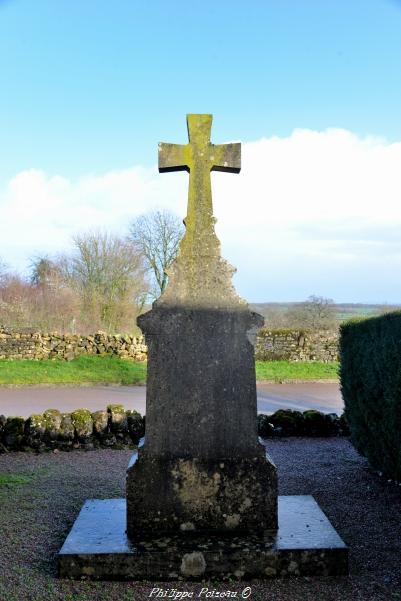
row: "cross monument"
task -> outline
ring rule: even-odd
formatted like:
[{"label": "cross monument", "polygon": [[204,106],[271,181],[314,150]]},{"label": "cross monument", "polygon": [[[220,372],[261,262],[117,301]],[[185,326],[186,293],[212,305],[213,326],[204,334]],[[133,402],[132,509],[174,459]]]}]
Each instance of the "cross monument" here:
[{"label": "cross monument", "polygon": [[215,233],[210,176],[211,170],[240,172],[240,144],[213,145],[210,141],[212,115],[187,115],[189,141],[187,145],[159,144],[159,171],[189,170],[189,188],[185,235],[181,242],[178,256],[169,273],[169,284],[150,312],[138,317],[138,324],[145,334],[148,347],[146,434],[145,443],[128,472],[127,485],[127,523],[129,535],[154,531],[155,525],[163,532],[245,531],[277,528],[277,480],[275,467],[258,441],[254,353],[249,332],[264,322],[261,316],[251,312],[232,287],[231,278],[234,269],[221,258],[219,241]]},{"label": "cross monument", "polygon": [[263,318],[252,312],[234,290],[230,279],[234,270],[220,255],[220,245],[214,229],[210,174],[212,170],[240,172],[240,144],[213,145],[210,141],[212,115],[187,115],[189,141],[187,145],[159,144],[159,171],[189,170],[189,191],[185,233],[176,259],[168,273],[168,285],[149,311],[138,318],[138,325],[145,334],[148,351],[145,442],[132,457],[127,472],[126,499],[91,499],[86,501],[59,554],[59,572],[62,577],[160,580],[197,579],[268,578],[287,575],[338,575],[347,573],[348,549],[311,496],[277,496],[277,470],[258,438],[255,369],[252,331],[263,324]]}]

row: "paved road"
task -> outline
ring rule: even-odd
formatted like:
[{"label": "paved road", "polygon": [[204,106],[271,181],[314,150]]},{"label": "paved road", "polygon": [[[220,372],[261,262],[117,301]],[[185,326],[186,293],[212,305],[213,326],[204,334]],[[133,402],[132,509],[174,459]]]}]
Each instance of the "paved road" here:
[{"label": "paved road", "polygon": [[[121,403],[128,409],[135,409],[141,413],[145,414],[145,404],[146,386],[140,386],[128,387],[124,386],[58,387],[31,387],[13,388],[0,387],[0,414],[27,417],[33,413],[41,413],[49,408],[56,408],[66,413],[84,407],[92,411],[105,408],[108,403]],[[258,383],[258,411],[262,413],[271,413],[280,408],[290,408],[299,410],[316,409],[327,413],[334,412],[339,414],[342,412],[343,404],[338,384],[318,383],[278,384]]]},{"label": "paved road", "polygon": [[341,414],[344,406],[338,383],[318,383],[314,382],[310,383],[282,384],[271,384],[259,382],[257,386],[258,402],[258,412],[263,413],[270,413],[282,408],[288,408],[303,411],[309,409],[315,409],[327,413],[334,413]]}]

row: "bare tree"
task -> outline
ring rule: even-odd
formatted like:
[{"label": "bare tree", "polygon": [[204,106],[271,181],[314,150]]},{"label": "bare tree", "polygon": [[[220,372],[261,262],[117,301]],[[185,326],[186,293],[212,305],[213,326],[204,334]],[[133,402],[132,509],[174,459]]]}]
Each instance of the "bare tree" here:
[{"label": "bare tree", "polygon": [[52,259],[45,255],[34,257],[31,261],[30,283],[31,287],[31,318],[41,330],[51,330],[75,332],[77,319],[80,314],[81,302],[79,296],[67,282],[58,259]]},{"label": "bare tree", "polygon": [[51,259],[46,255],[42,256],[38,256],[31,258],[30,265],[30,281],[32,285],[39,286],[43,286],[48,285],[52,281],[56,274],[59,270],[56,262]]},{"label": "bare tree", "polygon": [[5,325],[18,328],[25,325],[27,312],[26,291],[27,285],[22,278],[15,274],[8,273],[3,276],[0,292],[0,322]]},{"label": "bare tree", "polygon": [[335,329],[338,325],[334,303],[332,299],[314,295],[310,295],[305,302],[298,304],[294,307],[290,308],[287,313],[287,323],[293,327],[299,327],[312,330],[327,329],[325,330]]},{"label": "bare tree", "polygon": [[1,258],[0,259],[0,286],[2,286],[6,280],[8,272],[8,266],[3,262]]},{"label": "bare tree", "polygon": [[177,256],[180,241],[184,232],[184,227],[182,221],[173,213],[166,211],[153,211],[140,216],[133,221],[130,226],[130,238],[138,250],[145,258],[147,270],[152,276],[153,284],[151,294],[155,299],[162,293],[166,286],[168,278],[166,273],[169,267]]},{"label": "bare tree", "polygon": [[145,270],[143,258],[131,241],[105,232],[93,231],[88,233],[74,237],[75,252],[70,256],[65,256],[60,259],[59,265],[69,286],[78,293],[81,299],[81,320],[92,330],[100,327],[109,332],[121,331],[121,328],[135,329],[135,316],[139,313],[148,289],[144,276]]}]

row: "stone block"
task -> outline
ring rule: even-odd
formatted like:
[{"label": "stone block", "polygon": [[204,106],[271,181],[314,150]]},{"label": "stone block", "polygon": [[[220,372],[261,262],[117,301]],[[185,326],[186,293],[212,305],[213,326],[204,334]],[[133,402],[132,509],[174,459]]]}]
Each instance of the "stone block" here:
[{"label": "stone block", "polygon": [[0,416],[0,441],[2,436],[2,435],[7,419],[2,413]]},{"label": "stone block", "polygon": [[49,409],[44,412],[43,417],[45,428],[45,439],[47,443],[51,443],[55,441],[59,438],[59,432],[61,424],[62,418],[61,412],[56,409]]},{"label": "stone block", "polygon": [[36,450],[44,447],[44,441],[43,441],[46,429],[46,423],[43,414],[33,414],[26,420],[25,425],[25,436],[26,444]]},{"label": "stone block", "polygon": [[124,440],[128,437],[128,422],[127,417],[124,406],[120,404],[108,404],[107,409],[109,416],[109,425],[111,433],[115,435],[117,439]]},{"label": "stone block", "polygon": [[17,450],[21,448],[24,442],[25,420],[21,417],[9,417],[6,421],[3,431],[3,441],[4,445],[10,449]]},{"label": "stone block", "polygon": [[155,527],[158,533],[178,532],[189,530],[197,532],[251,532],[263,530],[273,530],[277,528],[277,473],[276,468],[263,449],[261,454],[245,458],[224,458],[203,460],[199,458],[172,458],[148,455],[143,446],[132,458],[127,474],[127,529],[129,536],[134,536],[135,532],[141,532],[141,536],[154,535]]},{"label": "stone block", "polygon": [[304,426],[304,417],[302,413],[298,411],[287,409],[289,410],[278,410],[272,415],[268,418],[275,428],[280,428],[282,436],[302,435]]},{"label": "stone block", "polygon": [[133,410],[127,410],[126,412],[128,428],[129,434],[133,444],[138,444],[140,440],[145,434],[144,420],[141,415],[137,411]]},{"label": "stone block", "polygon": [[71,415],[72,414],[66,413],[62,413],[62,417],[59,432],[59,441],[61,442],[61,446],[68,448],[68,447],[72,446],[75,434],[75,430]]},{"label": "stone block", "polygon": [[87,444],[91,439],[93,432],[93,425],[92,416],[90,411],[86,409],[80,409],[71,413],[71,417],[72,423],[74,427],[75,432],[75,436],[78,442],[83,444]]},{"label": "stone block", "polygon": [[133,540],[128,539],[126,532],[126,499],[88,500],[84,505],[58,556],[59,574],[61,578],[74,578],[164,581],[181,579],[208,580],[231,580],[302,576],[314,576],[321,577],[346,575],[348,571],[348,549],[312,496],[278,496],[278,529],[276,534],[259,534],[220,536],[199,535],[190,531],[164,538],[155,530],[153,540],[143,540],[139,534],[133,536]]},{"label": "stone block", "polygon": [[93,432],[96,437],[101,440],[108,435],[109,429],[109,414],[107,410],[100,410],[92,413],[93,428]]}]

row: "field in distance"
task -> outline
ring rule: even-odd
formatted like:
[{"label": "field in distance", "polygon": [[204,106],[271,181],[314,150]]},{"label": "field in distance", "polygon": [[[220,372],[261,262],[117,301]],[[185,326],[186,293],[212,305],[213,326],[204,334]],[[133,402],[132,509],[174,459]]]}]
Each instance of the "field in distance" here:
[{"label": "field in distance", "polygon": [[[377,304],[349,303],[333,303],[331,306],[337,322],[340,323],[349,319],[359,317],[373,317],[382,313],[401,309],[401,305]],[[279,314],[284,316],[289,312],[293,311],[305,304],[301,302],[290,302],[286,303],[276,302],[268,302],[264,303],[250,303],[250,309],[264,316],[266,320],[266,326],[268,326],[268,321],[272,319]]]}]

